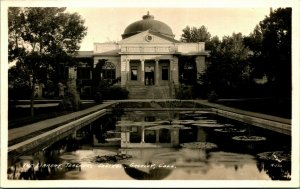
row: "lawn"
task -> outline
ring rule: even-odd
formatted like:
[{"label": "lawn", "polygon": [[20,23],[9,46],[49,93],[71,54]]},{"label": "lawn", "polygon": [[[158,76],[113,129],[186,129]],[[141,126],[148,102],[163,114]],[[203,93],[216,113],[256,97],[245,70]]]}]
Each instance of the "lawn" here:
[{"label": "lawn", "polygon": [[[17,108],[14,106],[9,106],[8,117],[8,129],[16,128],[19,127],[30,124],[47,119],[48,119],[68,114],[73,112],[74,111],[62,110],[57,106],[45,107],[35,108],[35,116],[33,117],[30,116],[30,108]],[[95,103],[83,103],[81,109],[81,110],[86,109],[95,105],[97,104]],[[23,102],[22,102],[21,104],[27,104]]]},{"label": "lawn", "polygon": [[248,111],[256,112],[270,115],[291,119],[291,111],[292,113],[291,104],[291,99],[285,98],[259,98],[257,99],[221,99],[216,102],[216,103],[231,107],[240,109]]}]

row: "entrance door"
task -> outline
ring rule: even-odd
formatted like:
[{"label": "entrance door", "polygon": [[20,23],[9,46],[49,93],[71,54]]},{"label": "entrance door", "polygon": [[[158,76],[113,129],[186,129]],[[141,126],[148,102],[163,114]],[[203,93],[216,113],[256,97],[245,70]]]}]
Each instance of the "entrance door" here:
[{"label": "entrance door", "polygon": [[154,70],[155,70],[154,66],[146,66],[145,69],[145,85],[154,85],[155,83],[155,74]]}]

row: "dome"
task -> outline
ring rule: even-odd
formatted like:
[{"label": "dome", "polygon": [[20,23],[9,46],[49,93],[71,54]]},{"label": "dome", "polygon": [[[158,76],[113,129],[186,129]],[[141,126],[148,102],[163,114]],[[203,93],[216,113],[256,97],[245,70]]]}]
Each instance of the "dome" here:
[{"label": "dome", "polygon": [[173,33],[171,28],[166,24],[160,21],[156,20],[154,20],[154,16],[150,15],[148,11],[148,14],[143,16],[143,20],[137,21],[133,23],[126,27],[123,34],[122,33],[122,38],[124,39],[131,36],[147,30],[152,30],[150,31],[156,32],[168,37],[173,38],[176,36]]}]

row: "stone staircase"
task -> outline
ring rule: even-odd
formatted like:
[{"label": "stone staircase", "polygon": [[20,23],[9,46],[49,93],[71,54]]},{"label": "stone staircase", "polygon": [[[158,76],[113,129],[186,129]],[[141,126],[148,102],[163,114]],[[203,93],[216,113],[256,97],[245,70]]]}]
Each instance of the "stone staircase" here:
[{"label": "stone staircase", "polygon": [[172,98],[172,94],[173,94],[169,86],[127,86],[127,90],[129,91],[129,99],[168,99]]}]

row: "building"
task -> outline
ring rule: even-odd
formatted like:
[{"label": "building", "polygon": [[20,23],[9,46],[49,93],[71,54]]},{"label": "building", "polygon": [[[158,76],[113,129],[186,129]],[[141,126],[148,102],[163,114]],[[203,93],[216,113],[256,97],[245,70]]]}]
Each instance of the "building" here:
[{"label": "building", "polygon": [[[69,75],[75,76],[77,80],[77,86],[82,96],[87,96],[92,95],[92,77],[98,77],[102,79],[119,81],[116,83],[129,91],[129,98],[174,98],[175,90],[182,83],[190,83],[196,80],[200,73],[205,72],[205,58],[210,54],[205,49],[205,42],[193,43],[185,43],[175,40],[171,27],[161,21],[155,20],[153,15],[148,14],[143,16],[141,20],[134,22],[126,27],[122,36],[122,40],[115,43],[94,43],[94,47],[93,51],[79,52],[78,59],[83,63],[75,69],[69,69]],[[98,64],[102,66],[101,72],[99,76],[95,75],[92,71]]]}]

